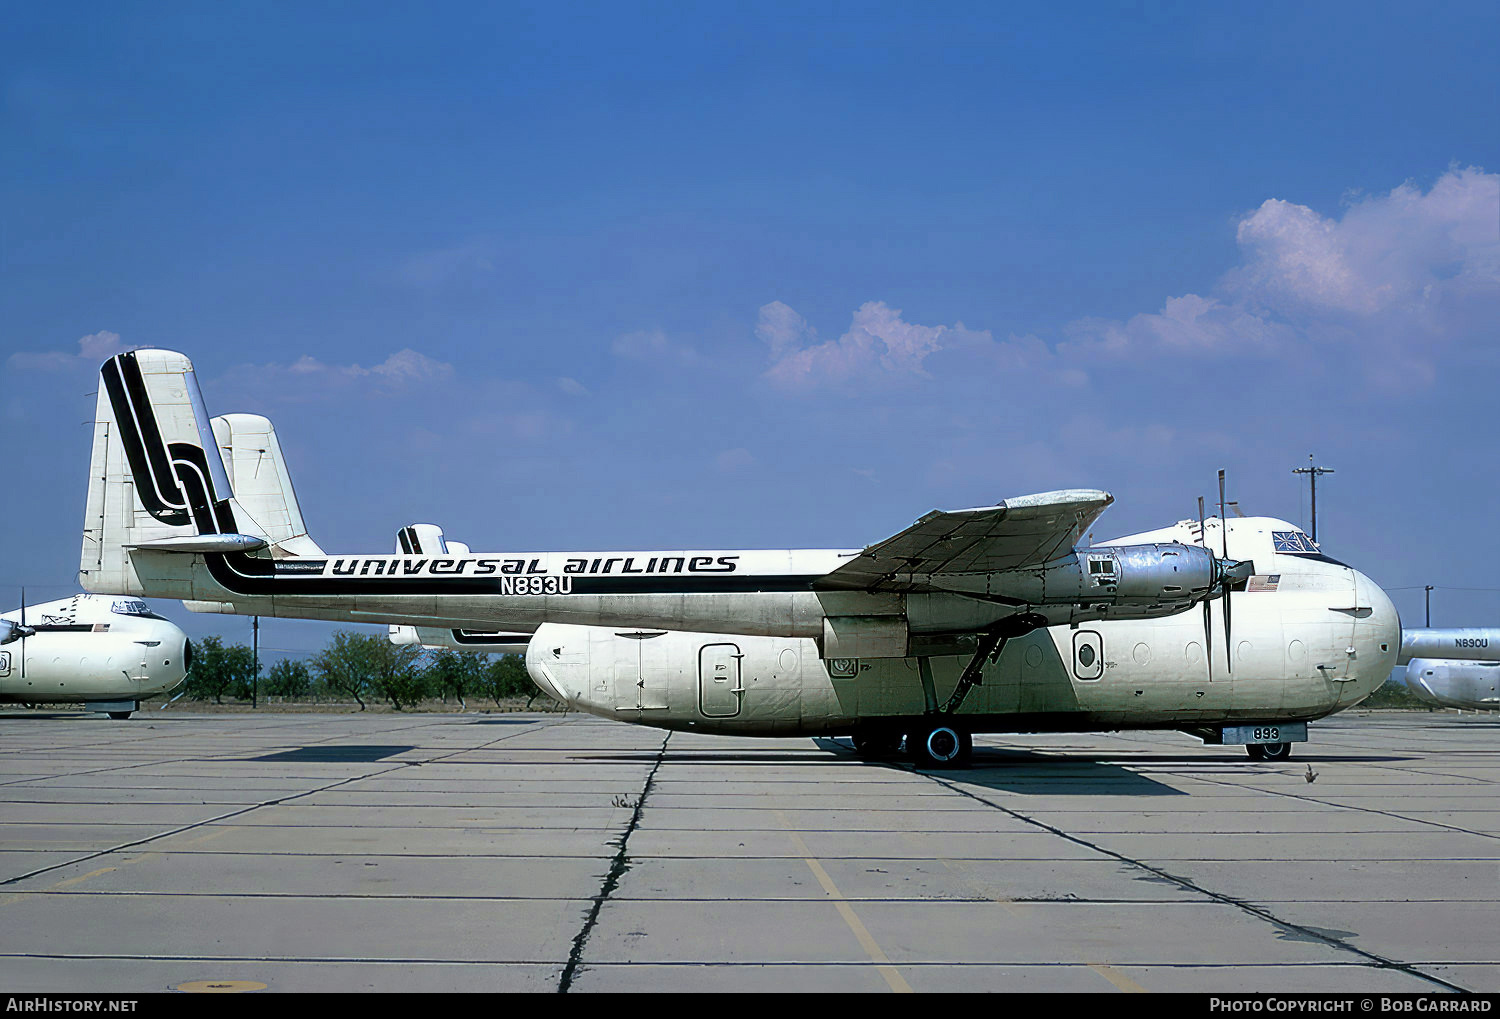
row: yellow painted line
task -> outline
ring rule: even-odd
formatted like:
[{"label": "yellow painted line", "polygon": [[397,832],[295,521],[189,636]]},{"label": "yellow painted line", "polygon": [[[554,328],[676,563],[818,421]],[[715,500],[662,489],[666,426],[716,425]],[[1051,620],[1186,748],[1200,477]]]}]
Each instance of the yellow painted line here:
[{"label": "yellow painted line", "polygon": [[1102,964],[1089,963],[1089,967],[1101,975],[1122,992],[1129,993],[1148,993],[1146,989],[1112,967]]},{"label": "yellow painted line", "polygon": [[912,993],[912,989],[864,925],[823,867],[813,856],[803,840],[793,829],[788,819],[782,811],[776,811],[777,815],[797,851],[811,870],[825,892],[832,899],[841,916],[893,992],[900,993]]},{"label": "yellow painted line", "polygon": [[70,879],[68,879],[51,886],[53,890],[58,890],[69,887],[75,884],[83,882],[103,874],[115,871],[118,868],[112,867],[104,867]]},{"label": "yellow painted line", "polygon": [[[957,861],[940,858],[936,860],[968,886],[981,894],[987,899],[1000,905],[1009,912],[1018,916],[1022,915],[1027,904],[1021,903],[997,893],[994,888],[974,878],[965,866]],[[1105,964],[1087,963],[1089,967],[1111,982],[1118,989],[1127,993],[1149,993],[1146,989],[1115,969]],[[908,840],[915,844],[917,840],[908,835]]]},{"label": "yellow painted line", "polygon": [[[44,891],[12,894],[0,897],[0,906],[12,904],[28,900],[51,891],[62,890],[104,874],[116,871],[117,867],[105,867],[54,884]],[[177,843],[176,847],[196,846],[240,829],[234,826],[226,826],[211,831],[196,838]],[[166,854],[162,852],[147,852],[137,856],[120,860],[122,865],[157,859]]]},{"label": "yellow painted line", "polygon": [[186,982],[176,986],[176,990],[189,993],[236,993],[266,989],[267,985],[256,981],[242,980],[203,980]]}]

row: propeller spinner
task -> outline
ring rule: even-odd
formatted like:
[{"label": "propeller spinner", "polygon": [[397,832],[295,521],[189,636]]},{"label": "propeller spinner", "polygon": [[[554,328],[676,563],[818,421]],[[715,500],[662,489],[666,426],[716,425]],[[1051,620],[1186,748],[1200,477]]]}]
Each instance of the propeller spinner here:
[{"label": "propeller spinner", "polygon": [[8,644],[16,640],[35,635],[35,630],[25,624],[26,613],[24,587],[21,595],[20,622],[18,623],[8,620],[0,619],[0,645]]}]

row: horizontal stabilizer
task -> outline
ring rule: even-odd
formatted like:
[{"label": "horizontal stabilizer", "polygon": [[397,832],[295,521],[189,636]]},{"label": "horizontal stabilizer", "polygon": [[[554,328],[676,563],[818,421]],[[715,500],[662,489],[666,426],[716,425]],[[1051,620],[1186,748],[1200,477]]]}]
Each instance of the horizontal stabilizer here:
[{"label": "horizontal stabilizer", "polygon": [[258,536],[239,534],[217,534],[213,535],[180,535],[129,543],[128,548],[181,553],[217,553],[252,552],[268,547],[269,542]]}]

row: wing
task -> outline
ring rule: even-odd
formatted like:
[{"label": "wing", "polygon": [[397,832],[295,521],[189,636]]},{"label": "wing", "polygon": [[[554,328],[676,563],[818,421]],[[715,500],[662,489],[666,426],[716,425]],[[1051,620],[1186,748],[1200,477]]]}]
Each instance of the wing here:
[{"label": "wing", "polygon": [[929,512],[909,528],[869,548],[813,584],[816,589],[911,591],[926,589],[925,577],[935,574],[996,573],[1036,566],[1068,553],[1113,499],[1108,493],[1095,490],[1064,490],[1007,500],[995,506],[963,510]]}]

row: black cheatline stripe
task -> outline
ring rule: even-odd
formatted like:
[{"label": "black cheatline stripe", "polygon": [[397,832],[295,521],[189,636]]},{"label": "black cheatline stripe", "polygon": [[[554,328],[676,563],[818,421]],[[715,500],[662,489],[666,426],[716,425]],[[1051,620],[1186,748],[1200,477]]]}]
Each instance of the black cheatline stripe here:
[{"label": "black cheatline stripe", "polygon": [[[105,363],[101,374],[135,484],[137,496],[153,518],[170,525],[179,526],[189,523],[187,503],[175,481],[164,444],[146,394],[138,363],[131,353],[117,355]],[[172,492],[163,491],[163,483],[172,479]]]},{"label": "black cheatline stripe", "polygon": [[456,629],[451,631],[452,637],[455,643],[481,645],[500,643],[528,643],[534,634],[523,633],[486,632]]},{"label": "black cheatline stripe", "polygon": [[[275,573],[275,561],[241,553],[225,554],[204,554],[205,562],[215,580],[232,593],[244,595],[496,595],[508,597],[538,597],[530,595],[509,595],[502,593],[502,575],[395,578],[375,576],[353,577]],[[780,593],[809,591],[821,575],[730,576],[596,577],[567,575],[572,581],[572,596],[583,594],[695,594]],[[562,599],[571,595],[551,595]]]}]

